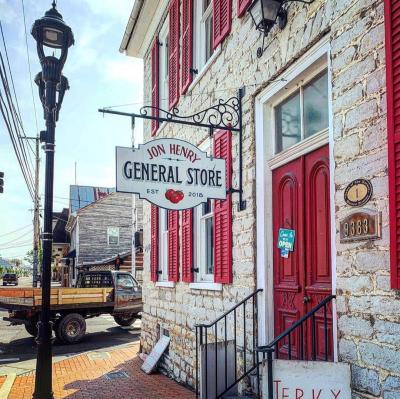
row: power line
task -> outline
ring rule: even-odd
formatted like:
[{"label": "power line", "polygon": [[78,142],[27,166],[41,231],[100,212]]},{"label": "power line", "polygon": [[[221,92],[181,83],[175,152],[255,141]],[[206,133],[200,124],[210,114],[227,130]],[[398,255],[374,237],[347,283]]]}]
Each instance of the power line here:
[{"label": "power line", "polygon": [[2,243],[0,243],[0,246],[8,245],[14,242],[19,240],[24,237],[25,237],[30,234],[32,234],[33,230],[29,230],[31,231],[27,232],[20,236],[9,241]]},{"label": "power line", "polygon": [[24,24],[25,40],[26,49],[28,64],[29,73],[30,81],[31,92],[33,105],[35,118],[36,127],[37,135],[39,135],[38,121],[37,116],[36,106],[33,87],[33,82],[31,70],[31,66],[29,53],[28,46],[27,34],[26,23],[25,9],[24,4],[24,0],[21,0],[22,5],[23,17]]},{"label": "power line", "polygon": [[27,224],[29,225],[24,226],[10,232],[2,234],[1,236],[0,234],[0,237],[2,237],[15,233],[19,231],[22,231],[28,227],[31,227],[31,224]]},{"label": "power line", "polygon": [[31,240],[30,240],[26,242],[16,243],[19,245],[14,245],[2,248],[0,248],[0,251],[17,248],[24,247],[32,246],[32,244]]},{"label": "power line", "polygon": [[[215,93],[220,92],[238,91],[241,88],[246,88],[251,87],[258,86],[265,83],[271,83],[280,81],[284,82],[288,80],[285,79],[271,79],[266,82],[265,81],[254,83],[250,83],[246,85],[242,85],[239,87],[233,87],[213,90],[211,91],[204,91],[196,93],[191,92],[191,93],[179,96],[185,98],[197,97],[203,95],[207,95],[209,96]],[[109,109],[128,106],[141,105],[145,106],[153,103],[150,101],[145,102],[141,100],[140,102],[128,103],[103,107],[105,109]],[[159,99],[159,102],[168,100],[168,97],[163,99]]]}]

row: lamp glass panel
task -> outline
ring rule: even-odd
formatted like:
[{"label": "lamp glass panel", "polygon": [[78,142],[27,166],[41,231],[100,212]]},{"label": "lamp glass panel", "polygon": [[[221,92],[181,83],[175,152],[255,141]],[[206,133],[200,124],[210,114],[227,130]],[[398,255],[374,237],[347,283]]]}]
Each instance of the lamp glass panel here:
[{"label": "lamp glass panel", "polygon": [[269,0],[259,0],[262,4],[262,8],[263,16],[265,20],[274,21],[276,20],[281,4],[281,1]]},{"label": "lamp glass panel", "polygon": [[298,90],[296,93],[278,105],[275,109],[276,137],[276,152],[278,153],[301,141],[301,122],[300,99],[300,93]]},{"label": "lamp glass panel", "polygon": [[43,31],[43,44],[46,46],[54,48],[58,48],[62,47],[63,43],[63,32],[55,29],[49,28],[44,28]]},{"label": "lamp glass panel", "polygon": [[329,119],[328,104],[328,79],[327,70],[321,75],[319,76],[304,87],[303,95],[304,107],[304,136],[307,137],[311,136],[328,128]]}]

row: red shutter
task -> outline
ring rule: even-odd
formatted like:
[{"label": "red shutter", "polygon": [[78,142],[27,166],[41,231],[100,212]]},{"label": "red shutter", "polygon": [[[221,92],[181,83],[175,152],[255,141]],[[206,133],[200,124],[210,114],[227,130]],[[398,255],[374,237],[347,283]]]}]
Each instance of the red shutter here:
[{"label": "red shutter", "polygon": [[232,9],[232,0],[213,0],[213,48],[215,49],[229,34],[231,29]]},{"label": "red shutter", "polygon": [[181,94],[185,93],[193,79],[193,76],[191,70],[193,66],[193,0],[183,0],[182,11],[182,59],[181,82]]},{"label": "red shutter", "polygon": [[[231,194],[228,194],[226,200],[215,200],[214,204],[214,261],[215,265],[214,270],[214,278],[217,283],[232,283],[232,201]],[[230,190],[232,181],[232,153],[231,132],[227,131],[217,131],[214,136],[214,156],[217,158],[224,158],[226,161],[226,188]]]},{"label": "red shutter", "polygon": [[[152,107],[159,108],[159,50],[158,37],[156,37],[153,43],[151,51],[151,60],[152,86],[151,101]],[[151,129],[151,134],[153,137],[156,133],[159,126],[159,122],[155,120],[152,120]],[[153,108],[152,111],[152,116],[159,117],[159,112]]]},{"label": "red shutter", "polygon": [[389,194],[390,235],[391,288],[395,289],[400,289],[400,2],[397,0],[385,0],[385,17],[386,57],[387,89],[388,156]]},{"label": "red shutter", "polygon": [[182,259],[182,281],[187,282],[193,282],[193,209],[189,209],[182,212],[182,252],[183,250]]},{"label": "red shutter", "polygon": [[169,83],[169,105],[170,109],[174,107],[178,102],[179,98],[179,58],[180,54],[179,50],[180,46],[180,0],[172,0],[171,5],[169,11],[169,46],[168,50],[169,58],[169,77],[168,75]]},{"label": "red shutter", "polygon": [[237,3],[238,13],[238,17],[239,17],[243,16],[248,6],[251,4],[252,0],[238,0]]},{"label": "red shutter", "polygon": [[175,282],[179,281],[179,211],[168,211],[168,280]]},{"label": "red shutter", "polygon": [[151,261],[151,281],[156,282],[158,279],[158,275],[159,245],[159,210],[157,206],[151,204],[151,255],[150,253]]}]

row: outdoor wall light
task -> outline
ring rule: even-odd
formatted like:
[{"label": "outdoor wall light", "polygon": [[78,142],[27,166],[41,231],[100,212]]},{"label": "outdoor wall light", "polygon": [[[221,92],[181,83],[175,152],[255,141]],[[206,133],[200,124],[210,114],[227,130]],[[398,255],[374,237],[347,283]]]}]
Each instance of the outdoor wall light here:
[{"label": "outdoor wall light", "polygon": [[257,57],[262,57],[264,50],[264,42],[265,38],[277,22],[280,29],[284,29],[287,23],[287,9],[284,5],[291,2],[299,2],[307,4],[311,4],[314,0],[254,0],[248,11],[250,14],[257,30],[263,34],[263,45],[257,49]]}]

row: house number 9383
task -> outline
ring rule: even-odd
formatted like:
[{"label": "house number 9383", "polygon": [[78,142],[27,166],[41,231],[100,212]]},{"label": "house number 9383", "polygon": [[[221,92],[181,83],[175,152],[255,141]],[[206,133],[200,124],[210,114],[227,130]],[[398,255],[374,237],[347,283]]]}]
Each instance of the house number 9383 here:
[{"label": "house number 9383", "polygon": [[342,220],[340,223],[340,238],[341,242],[376,239],[381,237],[381,214],[379,212],[366,209],[353,212]]}]

